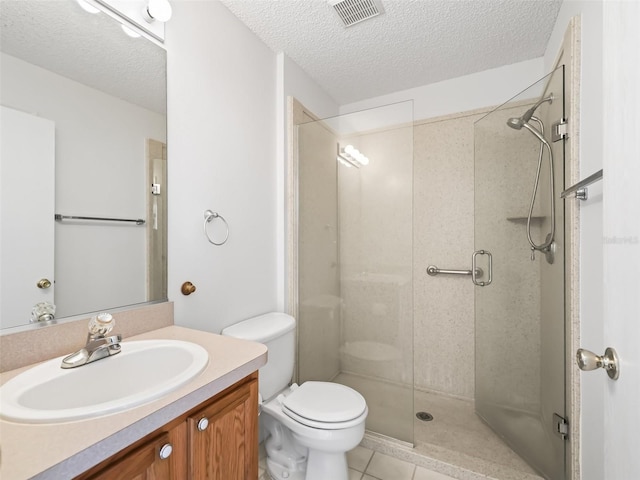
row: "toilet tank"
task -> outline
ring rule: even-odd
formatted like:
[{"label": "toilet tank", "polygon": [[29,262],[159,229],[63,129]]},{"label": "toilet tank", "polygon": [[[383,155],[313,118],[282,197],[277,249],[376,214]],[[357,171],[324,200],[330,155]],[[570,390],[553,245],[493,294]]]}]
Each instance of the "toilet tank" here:
[{"label": "toilet tank", "polygon": [[272,312],[245,320],[230,326],[222,330],[222,335],[263,343],[268,347],[268,361],[259,371],[259,391],[265,403],[287,386],[291,380],[293,375],[295,348],[295,320],[292,316],[282,313]]}]

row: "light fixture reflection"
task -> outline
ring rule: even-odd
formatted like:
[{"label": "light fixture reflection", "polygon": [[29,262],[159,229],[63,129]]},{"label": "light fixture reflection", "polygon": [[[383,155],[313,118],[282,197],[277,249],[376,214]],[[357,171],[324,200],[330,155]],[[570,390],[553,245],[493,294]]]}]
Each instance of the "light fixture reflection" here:
[{"label": "light fixture reflection", "polygon": [[352,145],[349,144],[342,148],[338,145],[338,161],[344,164],[358,168],[361,166],[365,166],[369,164],[369,158],[367,157]]},{"label": "light fixture reflection", "polygon": [[336,159],[340,164],[348,168],[350,168],[354,166],[354,165],[349,162],[345,160],[339,155],[338,155]]},{"label": "light fixture reflection", "polygon": [[149,23],[153,23],[154,21],[167,22],[171,18],[172,14],[172,8],[168,0],[149,0],[147,6],[143,10],[142,14],[144,19]]}]

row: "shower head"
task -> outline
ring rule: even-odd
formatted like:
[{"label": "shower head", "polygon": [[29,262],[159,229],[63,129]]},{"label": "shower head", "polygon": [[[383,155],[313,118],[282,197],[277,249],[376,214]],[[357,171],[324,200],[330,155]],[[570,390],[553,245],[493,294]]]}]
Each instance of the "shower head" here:
[{"label": "shower head", "polygon": [[554,97],[552,92],[548,97],[544,98],[537,102],[534,106],[529,109],[520,117],[513,117],[508,119],[507,124],[510,127],[514,129],[519,130],[528,122],[530,121],[537,108],[543,103],[548,102],[552,104]]},{"label": "shower head", "polygon": [[508,119],[507,124],[510,127],[517,130],[520,130],[523,126],[525,122],[523,118],[524,117],[513,117]]}]

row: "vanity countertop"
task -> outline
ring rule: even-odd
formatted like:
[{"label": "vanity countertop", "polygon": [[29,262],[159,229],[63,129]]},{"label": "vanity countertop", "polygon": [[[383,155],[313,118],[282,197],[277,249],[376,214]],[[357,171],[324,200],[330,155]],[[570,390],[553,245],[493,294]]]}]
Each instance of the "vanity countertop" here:
[{"label": "vanity countertop", "polygon": [[[0,476],[3,480],[34,479],[57,479],[71,478],[83,472],[188,411],[265,365],[267,358],[267,347],[261,344],[176,326],[171,326],[131,337],[123,341],[123,345],[129,340],[164,339],[183,340],[199,344],[209,352],[209,364],[202,373],[185,385],[154,401],[123,412],[78,421],[50,424],[21,424],[0,420]],[[31,367],[25,367],[0,374],[1,384]]]}]

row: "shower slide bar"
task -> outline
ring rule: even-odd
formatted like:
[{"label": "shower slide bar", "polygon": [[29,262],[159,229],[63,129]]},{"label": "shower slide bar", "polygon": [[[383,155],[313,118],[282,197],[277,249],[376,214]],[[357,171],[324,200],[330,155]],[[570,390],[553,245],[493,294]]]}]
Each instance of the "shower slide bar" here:
[{"label": "shower slide bar", "polygon": [[129,222],[134,223],[137,225],[141,225],[145,224],[145,220],[141,219],[127,219],[111,218],[97,217],[75,216],[68,216],[59,214],[55,214],[53,218],[57,221],[70,220],[84,220],[97,221],[120,222]]},{"label": "shower slide bar", "polygon": [[[440,274],[460,275],[464,275],[468,276],[472,275],[472,270],[462,270],[440,269],[433,265],[429,265],[426,270],[428,275],[432,276],[436,276]],[[478,267],[476,270],[476,277],[482,277],[483,273],[482,269]]]},{"label": "shower slide bar", "polygon": [[582,200],[588,200],[588,191],[587,186],[600,180],[603,178],[603,171],[602,169],[597,172],[593,174],[565,190],[561,193],[560,197],[564,199],[570,195],[575,192],[575,198]]}]

